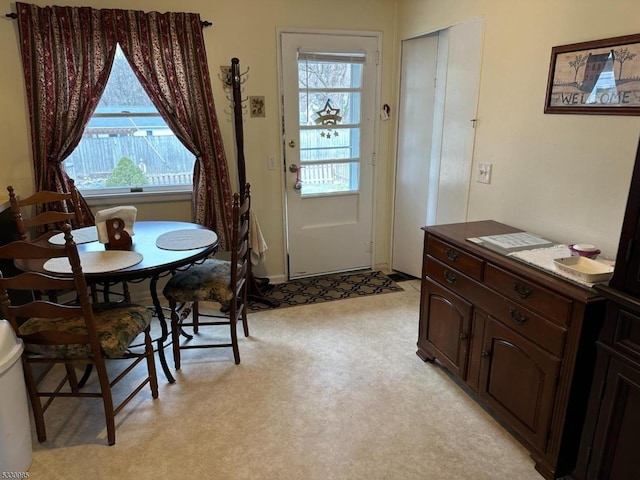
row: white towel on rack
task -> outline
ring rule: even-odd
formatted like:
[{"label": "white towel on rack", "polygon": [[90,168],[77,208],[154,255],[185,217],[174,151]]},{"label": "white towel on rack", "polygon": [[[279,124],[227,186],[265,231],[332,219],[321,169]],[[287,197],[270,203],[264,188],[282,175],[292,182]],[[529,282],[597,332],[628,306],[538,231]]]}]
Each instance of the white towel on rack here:
[{"label": "white towel on rack", "polygon": [[266,255],[265,253],[268,247],[262,233],[256,216],[253,210],[250,211],[250,234],[251,262],[254,266],[259,264],[264,261]]},{"label": "white towel on rack", "polygon": [[98,211],[95,216],[95,222],[98,235],[98,240],[102,243],[109,243],[109,239],[106,224],[106,220],[114,218],[120,218],[124,223],[125,228],[123,229],[132,237],[134,234],[134,225],[137,213],[137,208],[133,206],[119,206]]}]

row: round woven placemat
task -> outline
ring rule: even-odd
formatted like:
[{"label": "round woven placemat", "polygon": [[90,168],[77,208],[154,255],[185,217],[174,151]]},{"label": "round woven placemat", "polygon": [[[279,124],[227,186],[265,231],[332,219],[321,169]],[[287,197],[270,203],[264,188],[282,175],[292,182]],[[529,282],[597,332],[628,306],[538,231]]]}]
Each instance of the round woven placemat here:
[{"label": "round woven placemat", "polygon": [[217,237],[216,233],[210,230],[202,229],[181,229],[167,232],[159,236],[156,240],[156,246],[161,249],[170,250],[190,250],[209,246],[217,241]]},{"label": "round woven placemat", "polygon": [[[76,244],[89,243],[98,240],[97,230],[95,226],[89,226],[76,229],[72,230],[71,232],[73,239]],[[53,244],[60,245],[64,245],[65,241],[63,231],[51,237],[48,241]]]},{"label": "round woven placemat", "polygon": [[[86,252],[79,253],[83,272],[87,274],[92,273],[101,273],[114,271],[126,268],[137,264],[141,262],[143,257],[140,253],[131,251],[107,250],[108,251]],[[71,266],[66,257],[48,259],[42,267],[46,270],[53,273],[71,273]]]}]

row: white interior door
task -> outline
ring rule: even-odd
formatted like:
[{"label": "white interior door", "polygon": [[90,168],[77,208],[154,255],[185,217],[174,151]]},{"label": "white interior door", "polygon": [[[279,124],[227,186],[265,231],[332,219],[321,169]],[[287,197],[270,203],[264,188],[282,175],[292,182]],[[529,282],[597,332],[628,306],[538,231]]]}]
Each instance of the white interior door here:
[{"label": "white interior door", "polygon": [[[435,33],[403,42],[402,56],[396,175],[392,256],[392,269],[420,278],[423,241],[422,226],[427,225],[462,222],[466,220],[473,153],[482,46],[482,19],[475,19]],[[435,88],[433,79],[435,70]]]},{"label": "white interior door", "polygon": [[370,267],[372,263],[373,172],[375,151],[376,87],[378,64],[378,36],[359,36],[310,33],[283,33],[280,37],[284,123],[285,186],[288,267],[289,277],[294,278]]},{"label": "white interior door", "polygon": [[421,263],[415,260],[422,257],[422,247],[423,233],[420,228],[427,223],[427,209],[428,205],[426,194],[430,189],[430,181],[435,177],[430,172],[432,144],[432,134],[434,123],[434,108],[436,97],[436,75],[438,44],[438,33],[404,41],[402,45],[400,100],[398,112],[398,135],[394,209],[392,264],[394,270],[420,277]]},{"label": "white interior door", "polygon": [[442,224],[467,221],[469,184],[471,180],[471,175],[480,74],[483,23],[481,18],[452,26],[448,30],[446,78],[440,163],[435,223]]}]

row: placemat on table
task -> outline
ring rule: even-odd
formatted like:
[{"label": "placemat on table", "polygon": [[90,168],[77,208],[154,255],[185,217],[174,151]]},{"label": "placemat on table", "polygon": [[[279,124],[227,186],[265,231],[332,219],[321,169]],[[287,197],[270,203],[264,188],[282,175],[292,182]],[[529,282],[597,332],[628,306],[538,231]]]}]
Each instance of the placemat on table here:
[{"label": "placemat on table", "polygon": [[217,236],[215,232],[205,229],[181,229],[167,232],[159,236],[156,240],[156,246],[161,249],[170,250],[190,250],[209,246],[217,240]]},{"label": "placemat on table", "polygon": [[[71,232],[73,239],[76,244],[88,243],[93,242],[98,240],[97,230],[95,226],[90,226],[72,230]],[[53,244],[60,245],[64,245],[65,241],[63,231],[51,237],[48,241]]]},{"label": "placemat on table", "polygon": [[[83,272],[87,274],[92,273],[102,273],[114,271],[130,267],[141,262],[143,257],[140,253],[131,251],[111,250],[106,251],[82,252],[79,254]],[[71,266],[66,257],[48,259],[42,267],[46,270],[53,273],[71,273]]]}]

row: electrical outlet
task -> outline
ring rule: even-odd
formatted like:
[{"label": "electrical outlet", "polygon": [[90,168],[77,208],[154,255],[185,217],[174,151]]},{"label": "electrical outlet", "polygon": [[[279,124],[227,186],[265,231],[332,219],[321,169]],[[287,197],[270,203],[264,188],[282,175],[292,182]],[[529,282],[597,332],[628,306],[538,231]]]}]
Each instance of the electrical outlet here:
[{"label": "electrical outlet", "polygon": [[269,156],[268,159],[268,169],[270,170],[274,170],[277,168],[276,164],[276,160],[274,156]]},{"label": "electrical outlet", "polygon": [[491,180],[492,164],[490,163],[479,163],[478,166],[476,181],[480,183],[484,183],[489,184]]}]

